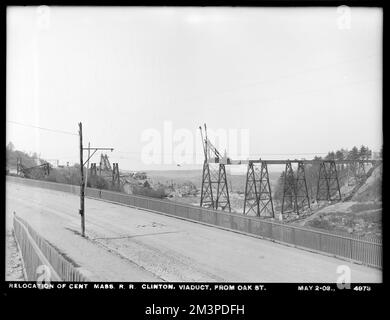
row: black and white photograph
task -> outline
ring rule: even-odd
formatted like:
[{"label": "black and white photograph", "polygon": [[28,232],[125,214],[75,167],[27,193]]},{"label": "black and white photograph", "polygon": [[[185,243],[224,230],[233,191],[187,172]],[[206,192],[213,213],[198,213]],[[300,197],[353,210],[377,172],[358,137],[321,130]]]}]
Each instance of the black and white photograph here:
[{"label": "black and white photograph", "polygon": [[[242,6],[121,6],[11,5],[6,7],[6,84],[5,279],[8,289],[97,290],[113,289],[122,292],[164,290],[208,292],[276,290],[270,285],[296,284],[294,291],[369,291],[382,282],[382,236],[383,104],[383,8],[372,6]],[[240,314],[240,308],[230,306],[229,314]],[[146,314],[164,312],[153,307]]]}]

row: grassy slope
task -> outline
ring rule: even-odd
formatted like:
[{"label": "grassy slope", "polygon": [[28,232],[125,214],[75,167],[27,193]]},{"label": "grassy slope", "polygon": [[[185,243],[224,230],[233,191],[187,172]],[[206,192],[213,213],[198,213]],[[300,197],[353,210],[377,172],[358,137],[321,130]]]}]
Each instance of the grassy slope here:
[{"label": "grassy slope", "polygon": [[305,221],[304,225],[332,231],[339,231],[367,237],[374,236],[381,236],[382,232],[382,166],[379,166],[366,181],[357,191],[350,201],[332,204],[318,211],[311,217]]},{"label": "grassy slope", "polygon": [[[381,220],[382,209],[381,198],[381,167],[378,167],[356,193],[350,201],[333,204],[322,209],[316,212],[302,223],[306,225],[331,231],[337,231],[365,236],[380,236],[382,227]],[[172,171],[148,171],[147,174],[154,182],[168,183],[173,182],[177,184],[183,183],[187,181],[192,181],[200,190],[202,170],[174,170]],[[241,212],[243,204],[243,195],[237,194],[237,191],[245,192],[245,175],[232,175],[228,174],[229,190],[233,189],[234,193],[230,192],[230,197],[232,209],[237,212]],[[195,196],[175,198],[174,200],[191,204],[198,204],[200,200],[199,195]],[[270,178],[271,188],[274,189],[280,174],[279,172],[270,172]]]}]

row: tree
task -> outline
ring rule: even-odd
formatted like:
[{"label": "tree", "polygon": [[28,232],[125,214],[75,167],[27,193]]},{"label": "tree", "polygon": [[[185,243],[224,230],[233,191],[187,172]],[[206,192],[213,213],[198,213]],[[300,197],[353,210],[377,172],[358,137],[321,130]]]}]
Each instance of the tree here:
[{"label": "tree", "polygon": [[338,160],[344,160],[344,152],[343,154],[342,150],[337,150],[335,154],[335,159]]},{"label": "tree", "polygon": [[349,150],[348,156],[348,160],[358,160],[359,158],[359,151],[357,147],[355,145],[350,152]]},{"label": "tree", "polygon": [[324,158],[327,160],[335,160],[335,154],[332,150],[331,152],[328,152],[327,156]]},{"label": "tree", "polygon": [[[337,150],[335,154],[335,159],[340,161],[344,160],[344,155],[343,150]],[[344,164],[342,164],[338,166],[338,170],[341,170],[339,169],[343,170],[344,168]]]},{"label": "tree", "polygon": [[14,144],[10,141],[7,146],[7,150],[12,151],[16,150],[15,149]]},{"label": "tree", "polygon": [[33,152],[32,157],[36,164],[37,165],[41,164],[39,162],[39,158],[37,153],[35,152]]},{"label": "tree", "polygon": [[341,151],[343,154],[343,159],[348,159],[349,151],[348,149],[343,149],[342,147]]},{"label": "tree", "polygon": [[359,159],[363,160],[367,159],[368,151],[368,147],[366,147],[363,145],[361,145],[359,152]]},{"label": "tree", "polygon": [[372,150],[371,150],[367,148],[367,159],[371,159],[372,157]]}]

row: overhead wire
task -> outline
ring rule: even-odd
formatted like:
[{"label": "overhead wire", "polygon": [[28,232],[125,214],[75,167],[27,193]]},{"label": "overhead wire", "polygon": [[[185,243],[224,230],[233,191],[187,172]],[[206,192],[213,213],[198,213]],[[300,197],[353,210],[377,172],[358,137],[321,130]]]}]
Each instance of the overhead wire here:
[{"label": "overhead wire", "polygon": [[17,122],[15,121],[7,120],[8,124],[9,123],[15,124],[27,127],[30,127],[43,130],[59,133],[71,135],[76,136],[78,136],[78,134],[67,131],[59,130],[48,128],[37,126],[34,125]]}]

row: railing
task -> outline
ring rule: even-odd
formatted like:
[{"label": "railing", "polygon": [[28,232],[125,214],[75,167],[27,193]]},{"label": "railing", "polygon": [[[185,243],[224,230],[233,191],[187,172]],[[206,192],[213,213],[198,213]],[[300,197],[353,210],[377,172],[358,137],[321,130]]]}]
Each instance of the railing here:
[{"label": "railing", "polygon": [[[46,280],[55,281],[65,281],[84,282],[89,281],[74,264],[67,260],[52,246],[46,241],[21,218],[14,215],[13,222],[14,234],[19,248],[21,252],[25,274],[28,281]],[[39,269],[42,265],[44,268]],[[43,275],[44,272],[48,274]]]},{"label": "railing", "polygon": [[[317,252],[324,253],[341,258],[365,264],[373,267],[382,268],[382,242],[380,239],[376,240],[368,240],[354,236],[345,236],[328,232],[290,225],[273,221],[269,221],[255,217],[239,215],[240,214],[212,210],[179,203],[167,200],[163,200],[96,189],[86,188],[86,196],[114,202],[157,212],[214,226],[268,239],[301,248]],[[47,188],[55,190],[79,194],[79,186],[68,185],[42,181],[11,177],[7,177],[9,180],[33,186]]]}]

